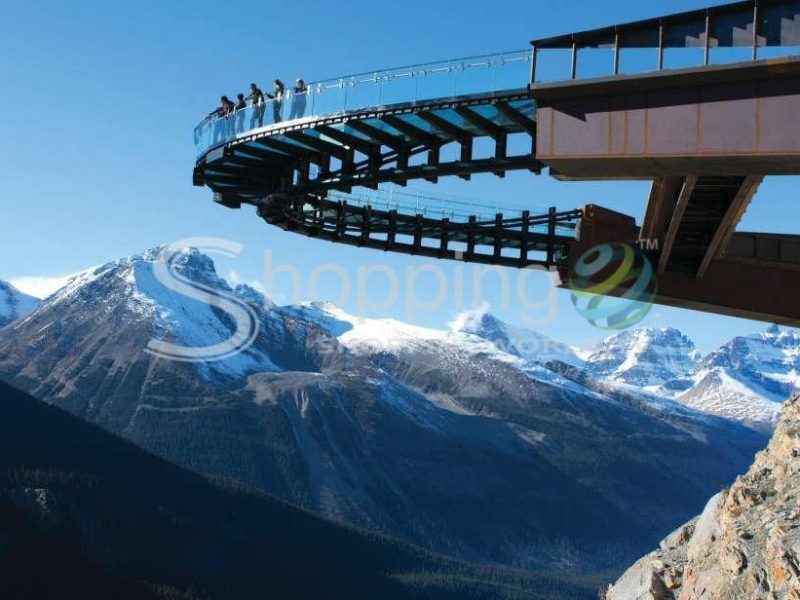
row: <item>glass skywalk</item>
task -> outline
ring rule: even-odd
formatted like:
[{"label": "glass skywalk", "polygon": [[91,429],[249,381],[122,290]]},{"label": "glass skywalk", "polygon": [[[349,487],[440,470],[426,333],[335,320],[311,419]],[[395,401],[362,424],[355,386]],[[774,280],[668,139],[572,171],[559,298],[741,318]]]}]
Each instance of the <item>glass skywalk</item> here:
[{"label": "glass skywalk", "polygon": [[194,144],[197,156],[218,145],[256,133],[263,133],[332,117],[433,100],[443,100],[473,95],[492,95],[499,92],[526,88],[530,78],[531,49],[376,71],[310,83],[304,93],[295,94],[287,89],[280,98],[270,99],[260,106],[250,105],[225,117],[205,117],[194,130]]}]

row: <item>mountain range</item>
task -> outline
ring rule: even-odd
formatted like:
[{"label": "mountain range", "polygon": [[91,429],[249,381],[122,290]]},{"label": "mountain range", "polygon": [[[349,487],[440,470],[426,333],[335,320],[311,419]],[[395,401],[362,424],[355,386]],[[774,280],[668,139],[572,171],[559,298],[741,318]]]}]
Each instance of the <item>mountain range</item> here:
[{"label": "mountain range", "polygon": [[585,572],[614,568],[639,554],[703,507],[706,498],[748,466],[754,453],[765,444],[768,422],[730,418],[709,401],[707,373],[724,374],[742,385],[779,393],[778,382],[789,386],[794,333],[772,330],[751,338],[776,349],[767,363],[754,366],[742,349],[756,342],[737,342],[726,356],[699,357],[688,337],[674,330],[623,331],[589,352],[578,352],[539,334],[503,323],[491,314],[477,312],[454,322],[449,330],[433,330],[386,319],[360,319],[324,302],[279,307],[248,286],[231,286],[218,275],[209,257],[186,249],[173,264],[187,280],[250,305],[258,322],[258,334],[249,349],[227,359],[201,363],[175,362],[144,352],[151,338],[200,347],[226,340],[233,327],[229,314],[219,307],[165,289],[153,274],[160,248],[86,271],[0,331],[0,378],[181,466],[203,474],[232,479],[329,518],[393,536],[466,560],[551,571],[571,569]]}]

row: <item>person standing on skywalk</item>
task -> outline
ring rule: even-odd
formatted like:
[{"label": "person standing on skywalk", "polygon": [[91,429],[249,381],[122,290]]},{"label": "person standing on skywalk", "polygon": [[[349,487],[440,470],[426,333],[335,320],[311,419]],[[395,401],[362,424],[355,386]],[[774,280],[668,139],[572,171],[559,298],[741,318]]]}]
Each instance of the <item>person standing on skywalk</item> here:
[{"label": "person standing on skywalk", "polygon": [[302,78],[298,78],[293,89],[293,93],[291,105],[289,120],[302,117],[305,113],[307,103],[308,89],[303,79]]},{"label": "person standing on skywalk", "polygon": [[237,96],[237,101],[235,105],[235,133],[238,134],[244,132],[244,123],[247,105],[243,94],[239,93]]},{"label": "person standing on skywalk", "polygon": [[252,110],[250,122],[250,129],[263,126],[263,120],[265,109],[265,100],[263,92],[255,83],[250,83],[250,93],[245,99],[251,101]]},{"label": "person standing on skywalk", "polygon": [[209,117],[218,117],[214,127],[214,144],[227,138],[230,134],[230,116],[233,112],[235,106],[233,102],[229,100],[226,95],[221,96],[220,105],[213,111],[209,113]]},{"label": "person standing on skywalk", "polygon": [[273,112],[273,122],[277,123],[282,120],[281,116],[283,99],[285,88],[284,83],[279,79],[274,80],[273,94],[266,94],[272,100]]}]

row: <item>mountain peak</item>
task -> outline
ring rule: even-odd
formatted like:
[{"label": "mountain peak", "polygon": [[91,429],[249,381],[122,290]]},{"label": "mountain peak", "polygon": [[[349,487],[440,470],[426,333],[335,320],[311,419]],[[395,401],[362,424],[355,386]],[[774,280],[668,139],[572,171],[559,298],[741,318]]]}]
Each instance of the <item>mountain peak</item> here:
[{"label": "mountain peak", "polygon": [[251,286],[246,284],[241,283],[234,285],[233,290],[234,294],[249,304],[258,306],[262,306],[265,308],[271,308],[275,306],[271,301],[267,299],[265,295]]},{"label": "mountain peak", "polygon": [[[190,269],[199,272],[216,274],[216,268],[214,262],[210,257],[194,247],[184,247],[176,250],[168,247],[160,247],[153,250],[160,250],[152,260],[158,260],[162,258],[169,257],[171,264],[177,267],[185,269]],[[147,254],[149,260],[149,251]]]},{"label": "mountain peak", "polygon": [[471,333],[481,328],[484,324],[491,324],[499,320],[489,312],[489,306],[485,304],[482,306],[460,312],[449,325],[450,329],[455,332],[466,332]]},{"label": "mountain peak", "polygon": [[772,324],[759,335],[760,338],[778,346],[795,345],[800,344],[800,336],[796,330],[782,328],[777,324]]},{"label": "mountain peak", "polygon": [[532,329],[508,324],[488,311],[488,307],[484,305],[476,309],[465,311],[459,314],[450,324],[451,331],[455,333],[471,334],[493,343],[501,351],[517,356],[531,362],[543,364],[552,361],[558,361],[581,366],[582,361],[571,348]]},{"label": "mountain peak", "polygon": [[619,382],[644,387],[660,386],[669,381],[686,374],[694,369],[699,357],[693,341],[679,330],[667,327],[663,328],[648,327],[622,331],[600,342],[588,353],[587,362],[592,372]]},{"label": "mountain peak", "polygon": [[342,309],[336,304],[330,301],[324,300],[315,300],[300,303],[299,306],[301,306],[315,309],[316,310],[324,312],[337,313],[344,313],[344,310]]},{"label": "mountain peak", "polygon": [[[255,344],[258,327],[270,328],[273,319],[264,296],[249,286],[241,285],[233,288],[217,274],[213,260],[196,248],[184,248],[173,251],[165,246],[158,246],[86,271],[68,280],[67,284],[47,299],[40,310],[43,321],[56,322],[73,320],[82,321],[87,314],[102,315],[111,323],[101,332],[108,341],[122,335],[115,343],[121,346],[131,337],[145,340],[145,346],[150,347],[150,342],[161,342],[195,350],[209,359],[196,362],[196,368],[211,380],[220,374],[238,377],[257,371],[273,372],[279,369],[266,352]],[[228,353],[228,340],[239,339],[244,345],[237,353]],[[249,312],[247,324],[234,320],[246,307]],[[204,349],[219,349],[219,354],[203,354]]]},{"label": "mountain peak", "polygon": [[777,418],[780,403],[800,388],[800,336],[795,330],[782,328],[774,324],[760,332],[735,337],[704,358],[691,376],[692,387],[675,398],[682,403],[697,409],[754,424],[765,429],[771,428]]},{"label": "mountain peak", "polygon": [[[165,259],[169,259],[170,271],[191,281],[228,292],[233,291],[225,280],[219,277],[212,259],[195,248],[181,248],[174,252],[168,252],[168,245],[159,245],[139,253],[115,260],[79,273],[69,279],[66,284],[47,299],[48,303],[66,300],[88,286],[109,285],[124,287],[139,300],[142,300],[140,285],[142,277],[146,273],[152,277],[153,266]],[[111,279],[117,283],[111,285]]]}]

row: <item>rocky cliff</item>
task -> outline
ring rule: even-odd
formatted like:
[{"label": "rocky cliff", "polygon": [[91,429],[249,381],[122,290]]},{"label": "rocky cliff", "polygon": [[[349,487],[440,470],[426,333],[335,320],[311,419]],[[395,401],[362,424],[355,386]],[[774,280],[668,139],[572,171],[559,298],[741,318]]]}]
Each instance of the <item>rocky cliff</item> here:
[{"label": "rocky cliff", "polygon": [[712,497],[701,515],[681,527],[662,541],[659,548],[633,565],[606,593],[607,600],[658,599],[746,599],[775,598],[800,599],[800,395],[796,395],[784,405],[779,423],[767,448],[758,454],[748,473],[738,477],[731,487]]}]

